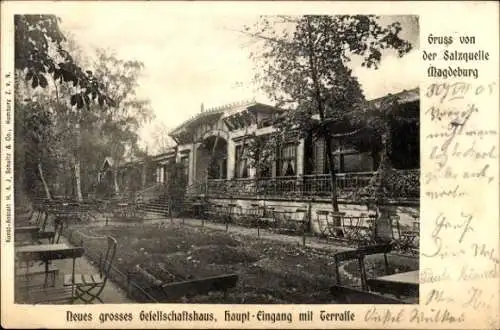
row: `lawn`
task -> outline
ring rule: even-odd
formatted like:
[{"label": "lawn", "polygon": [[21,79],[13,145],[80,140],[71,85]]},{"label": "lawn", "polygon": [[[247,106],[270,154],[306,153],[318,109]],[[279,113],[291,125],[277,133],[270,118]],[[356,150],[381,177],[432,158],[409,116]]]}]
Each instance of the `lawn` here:
[{"label": "lawn", "polygon": [[[176,224],[154,225],[137,224],[132,226],[116,226],[75,228],[70,236],[73,243],[83,242],[90,258],[105,250],[105,240],[91,238],[97,236],[112,235],[118,240],[118,248],[114,266],[121,272],[125,274],[139,267],[163,283],[234,273],[239,275],[238,285],[225,297],[217,293],[189,298],[184,298],[181,302],[198,303],[260,304],[285,303],[307,304],[314,303],[335,303],[329,292],[329,287],[335,282],[332,253],[299,246],[205,228]],[[357,284],[357,269],[348,264],[344,268],[344,283]],[[370,276],[379,275],[383,270],[381,259],[376,259],[367,266]],[[144,288],[151,287],[151,281],[137,277],[137,283]],[[392,265],[400,271],[418,267],[418,260],[415,265]],[[124,278],[113,278],[120,285],[125,286]]]}]

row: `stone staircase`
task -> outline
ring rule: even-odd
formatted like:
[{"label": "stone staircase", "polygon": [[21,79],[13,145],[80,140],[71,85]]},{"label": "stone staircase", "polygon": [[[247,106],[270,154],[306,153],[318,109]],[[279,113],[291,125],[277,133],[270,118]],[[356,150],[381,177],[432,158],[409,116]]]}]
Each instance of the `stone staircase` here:
[{"label": "stone staircase", "polygon": [[159,215],[168,216],[170,212],[169,201],[169,199],[167,195],[164,194],[155,199],[152,199],[142,204],[141,209],[142,210],[151,214],[155,214]]},{"label": "stone staircase", "polygon": [[[147,213],[147,218],[170,217],[170,197],[165,192],[163,183],[158,183],[137,193],[136,194],[136,202],[139,197],[142,201],[140,209]],[[184,198],[183,205],[173,205],[172,210],[174,216],[177,214],[183,214],[188,215],[192,213],[192,207],[193,203],[199,203],[205,200],[204,194],[200,193],[202,186],[199,182],[186,188],[186,194]]]}]

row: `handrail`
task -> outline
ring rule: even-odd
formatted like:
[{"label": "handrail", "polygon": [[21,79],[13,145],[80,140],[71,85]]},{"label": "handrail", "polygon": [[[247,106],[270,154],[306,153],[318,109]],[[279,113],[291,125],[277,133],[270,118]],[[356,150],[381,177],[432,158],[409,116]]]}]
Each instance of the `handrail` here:
[{"label": "handrail", "polygon": [[162,188],[166,185],[164,184],[166,183],[158,182],[151,186],[144,189],[140,191],[136,192],[136,199],[140,196],[142,200],[143,203],[146,203],[159,197],[160,197],[161,193],[164,189]]},{"label": "handrail", "polygon": [[206,193],[206,182],[202,181],[197,181],[186,187],[186,195],[201,194]]},{"label": "handrail", "polygon": [[[330,174],[307,174],[296,176],[258,177],[223,179],[209,179],[206,183],[206,191],[211,195],[226,195],[233,196],[244,195],[253,196],[257,195],[280,196],[328,196],[331,192],[331,185]],[[347,198],[360,189],[364,189],[370,186],[372,179],[377,172],[352,172],[348,173],[340,173],[336,174],[336,178],[337,190],[340,197]],[[391,190],[390,194],[395,198],[411,198],[418,197],[419,193],[419,169],[411,169],[409,170],[395,170],[393,175],[406,177],[401,184],[391,186]]]},{"label": "handrail", "polygon": [[152,185],[148,187],[143,189],[136,192],[136,194],[143,194],[148,193],[148,192],[156,189],[164,184],[165,183],[159,182],[157,182]]}]

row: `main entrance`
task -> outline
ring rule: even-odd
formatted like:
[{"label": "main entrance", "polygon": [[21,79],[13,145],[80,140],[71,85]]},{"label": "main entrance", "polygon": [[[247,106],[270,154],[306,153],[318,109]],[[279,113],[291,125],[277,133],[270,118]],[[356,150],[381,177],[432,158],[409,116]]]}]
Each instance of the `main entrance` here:
[{"label": "main entrance", "polygon": [[227,179],[227,142],[223,137],[217,136],[209,136],[203,140],[203,141],[196,151],[196,167],[195,180],[198,182],[204,182],[208,179]]}]

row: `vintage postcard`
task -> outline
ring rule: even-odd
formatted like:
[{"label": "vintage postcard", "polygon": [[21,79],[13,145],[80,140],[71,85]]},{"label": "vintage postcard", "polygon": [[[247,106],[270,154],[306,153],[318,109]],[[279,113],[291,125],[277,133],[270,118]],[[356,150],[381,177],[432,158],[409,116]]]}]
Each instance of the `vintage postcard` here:
[{"label": "vintage postcard", "polygon": [[1,5],[1,321],[4,328],[116,328],[493,329],[500,329],[499,224],[499,6],[497,2],[275,2],[73,1],[43,2],[4,1]]}]

